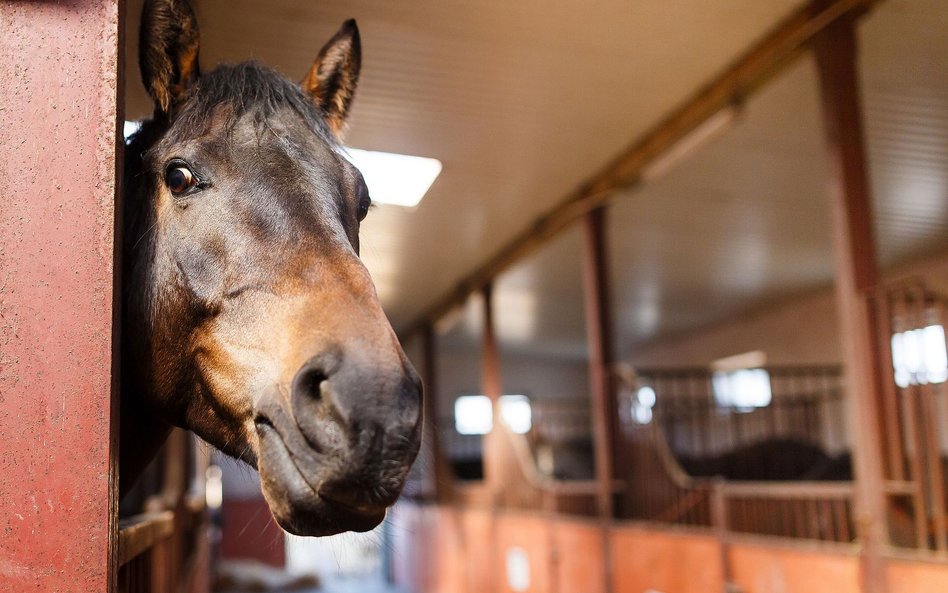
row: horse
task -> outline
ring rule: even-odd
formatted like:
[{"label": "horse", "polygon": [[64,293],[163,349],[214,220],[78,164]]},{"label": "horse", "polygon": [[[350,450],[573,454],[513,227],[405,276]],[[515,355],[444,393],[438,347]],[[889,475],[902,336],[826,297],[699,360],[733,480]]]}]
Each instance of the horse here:
[{"label": "horse", "polygon": [[154,113],[126,143],[122,267],[122,359],[119,472],[120,492],[126,493],[175,425],[192,431],[213,447],[259,470],[261,489],[276,522],[291,534],[315,536],[373,529],[398,498],[421,442],[422,385],[384,314],[368,272],[359,257],[359,230],[372,202],[360,172],[345,159],[342,141],[361,66],[361,43],[357,23],[348,20],[322,48],[308,74],[299,84],[258,63],[222,64],[205,73],[199,67],[200,37],[194,12],[184,0],[147,0],[142,13],[139,58],[143,82],[154,104]]}]

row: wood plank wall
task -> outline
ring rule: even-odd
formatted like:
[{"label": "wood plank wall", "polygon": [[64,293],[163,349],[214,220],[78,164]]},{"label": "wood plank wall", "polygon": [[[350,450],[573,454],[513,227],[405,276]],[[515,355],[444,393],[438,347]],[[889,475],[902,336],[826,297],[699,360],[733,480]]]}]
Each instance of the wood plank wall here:
[{"label": "wood plank wall", "polygon": [[[464,508],[447,505],[416,505],[404,502],[396,508],[392,518],[396,540],[395,578],[399,586],[416,593],[604,593],[605,544],[614,558],[612,579],[609,583],[616,593],[859,593],[864,592],[857,546],[816,549],[807,544],[762,538],[730,541],[726,548],[712,531],[664,529],[638,524],[616,522],[604,541],[599,521],[523,511],[495,511],[484,508]],[[885,568],[891,593],[939,593],[948,590],[948,566],[942,563],[889,559]],[[507,583],[507,553],[517,547],[527,555],[530,578],[527,588],[516,590]]]}]

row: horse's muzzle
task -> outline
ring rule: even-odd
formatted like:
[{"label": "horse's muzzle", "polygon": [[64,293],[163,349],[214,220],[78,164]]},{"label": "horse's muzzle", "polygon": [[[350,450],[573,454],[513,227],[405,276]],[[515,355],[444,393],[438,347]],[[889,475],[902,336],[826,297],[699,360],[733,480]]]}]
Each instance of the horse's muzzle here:
[{"label": "horse's muzzle", "polygon": [[407,362],[384,372],[353,359],[348,361],[336,350],[310,359],[297,372],[290,389],[289,399],[276,393],[263,396],[256,406],[255,417],[259,448],[258,464],[263,492],[278,523],[289,532],[301,535],[328,535],[345,531],[365,531],[373,528],[384,519],[386,508],[397,500],[420,446],[422,418],[422,386],[417,374]]}]

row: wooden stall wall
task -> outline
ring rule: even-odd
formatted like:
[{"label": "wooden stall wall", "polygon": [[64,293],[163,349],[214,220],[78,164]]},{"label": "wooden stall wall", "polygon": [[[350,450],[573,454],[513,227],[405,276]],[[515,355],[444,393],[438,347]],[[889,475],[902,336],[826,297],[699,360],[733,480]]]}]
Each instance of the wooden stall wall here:
[{"label": "wooden stall wall", "polygon": [[[497,569],[499,585],[496,590],[501,593],[543,593],[551,591],[552,583],[551,575],[552,563],[551,523],[540,516],[503,513],[496,518],[494,546],[494,565]],[[521,583],[527,584],[526,588],[514,587],[511,583],[510,575],[517,572],[516,565],[525,555],[528,569],[520,572],[526,577]]]},{"label": "wooden stall wall", "polygon": [[948,566],[941,564],[905,561],[889,561],[887,568],[887,582],[889,589],[889,593],[942,593],[948,590]]},{"label": "wooden stall wall", "polygon": [[611,541],[615,557],[614,588],[615,593],[643,593],[647,591],[660,591],[664,593],[704,593],[724,590],[724,578],[721,543],[711,536],[706,536],[653,531],[634,527],[620,527],[614,529]]},{"label": "wooden stall wall", "polygon": [[266,501],[261,497],[235,500],[225,500],[221,506],[222,535],[220,545],[221,558],[229,560],[252,560],[283,569],[286,563],[286,558],[283,532],[272,518]]},{"label": "wooden stall wall", "polygon": [[788,593],[792,592],[809,593],[859,593],[863,591],[859,576],[859,557],[855,554],[833,553],[825,551],[808,551],[785,548],[774,548],[752,545],[733,545],[728,552],[731,574],[730,581],[745,593]]},{"label": "wooden stall wall", "polygon": [[[860,593],[864,592],[857,545],[842,544],[816,544],[776,538],[732,536],[722,538],[712,530],[667,528],[636,523],[613,523],[604,538],[601,524],[587,519],[574,519],[544,513],[465,508],[446,505],[400,504],[393,516],[395,556],[394,569],[396,583],[412,593],[625,593]],[[948,567],[944,563],[891,559],[886,564],[889,593],[940,593],[948,589]],[[510,584],[510,564],[526,560],[528,579],[516,587]],[[612,578],[606,583],[604,558],[612,554]]]},{"label": "wooden stall wall", "polygon": [[605,542],[601,527],[591,522],[560,520],[552,524],[553,566],[552,571],[553,579],[561,591],[575,593],[604,593],[605,579]]},{"label": "wooden stall wall", "polygon": [[496,591],[497,583],[501,577],[493,565],[492,548],[495,530],[494,517],[491,511],[484,509],[474,509],[462,510],[458,509],[460,520],[458,524],[462,530],[462,539],[465,545],[463,550],[465,555],[462,561],[465,577],[466,591]]},{"label": "wooden stall wall", "polygon": [[[615,559],[613,577],[609,585],[617,593],[643,593],[648,590],[669,593],[704,593],[723,590],[722,545],[710,535],[679,534],[627,526],[615,526],[607,539],[599,523],[588,519],[572,519],[540,513],[463,509],[459,507],[405,504],[399,506],[393,517],[397,555],[394,568],[396,582],[408,590],[419,593],[603,593],[608,589],[605,576],[606,544]],[[512,573],[528,576],[519,589]]]},{"label": "wooden stall wall", "polygon": [[243,466],[232,462],[221,454],[216,454],[216,462],[221,472],[222,496],[220,510],[220,555],[223,560],[250,560],[281,568],[286,565],[286,539],[283,531],[276,523],[262,494],[258,473]]},{"label": "wooden stall wall", "polygon": [[435,523],[432,528],[435,544],[433,555],[437,564],[437,569],[434,573],[433,586],[432,590],[445,593],[465,593],[467,577],[473,572],[471,566],[465,564],[465,532],[461,527],[462,514],[456,510],[446,507],[435,507],[433,514]]}]

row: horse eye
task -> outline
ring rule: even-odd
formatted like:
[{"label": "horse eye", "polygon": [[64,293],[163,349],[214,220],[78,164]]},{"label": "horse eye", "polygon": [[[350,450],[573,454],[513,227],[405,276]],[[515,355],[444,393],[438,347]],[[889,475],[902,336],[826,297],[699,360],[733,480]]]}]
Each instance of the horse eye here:
[{"label": "horse eye", "polygon": [[177,165],[168,169],[165,176],[165,180],[166,184],[173,194],[179,195],[197,185],[197,179],[190,169],[186,166],[182,165]]},{"label": "horse eye", "polygon": [[368,196],[364,196],[366,197],[361,198],[359,203],[358,210],[358,219],[360,222],[365,219],[367,215],[371,205],[371,200]]}]

